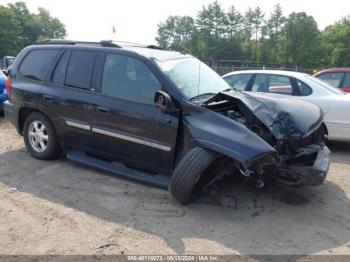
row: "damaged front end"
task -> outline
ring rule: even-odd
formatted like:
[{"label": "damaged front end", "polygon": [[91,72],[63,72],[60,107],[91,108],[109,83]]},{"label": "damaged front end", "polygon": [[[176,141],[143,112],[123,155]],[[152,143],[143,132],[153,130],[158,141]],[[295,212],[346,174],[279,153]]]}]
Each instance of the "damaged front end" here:
[{"label": "damaged front end", "polygon": [[231,119],[245,126],[257,136],[261,138],[271,146],[275,151],[268,154],[259,155],[243,162],[236,161],[236,166],[240,170],[241,174],[257,181],[259,187],[263,186],[265,181],[275,179],[285,184],[292,185],[318,185],[322,184],[326,177],[330,163],[330,152],[325,144],[326,136],[326,129],[323,123],[323,113],[319,107],[311,103],[288,97],[277,95],[253,93],[249,94],[242,92],[236,92],[233,91],[220,93],[204,103],[206,107]]}]

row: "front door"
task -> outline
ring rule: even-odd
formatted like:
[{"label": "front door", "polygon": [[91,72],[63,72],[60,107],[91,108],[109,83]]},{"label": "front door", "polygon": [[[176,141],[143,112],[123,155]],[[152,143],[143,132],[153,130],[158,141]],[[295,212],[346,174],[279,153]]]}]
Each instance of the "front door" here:
[{"label": "front door", "polygon": [[162,112],[155,106],[153,101],[155,92],[162,89],[162,85],[149,66],[143,61],[136,57],[115,53],[105,54],[103,70],[100,77],[100,93],[95,101],[97,105],[93,118],[92,130],[94,135],[94,147],[102,154],[125,163],[134,167],[138,167],[153,171],[161,171],[166,172],[172,170],[178,123],[178,116],[166,114]]}]

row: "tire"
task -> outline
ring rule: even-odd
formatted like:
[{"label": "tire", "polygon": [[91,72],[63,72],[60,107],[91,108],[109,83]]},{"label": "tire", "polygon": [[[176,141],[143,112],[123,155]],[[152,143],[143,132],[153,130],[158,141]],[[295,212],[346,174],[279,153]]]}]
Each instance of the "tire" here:
[{"label": "tire", "polygon": [[218,155],[215,153],[199,147],[195,147],[190,150],[181,160],[176,167],[171,178],[169,186],[169,190],[172,196],[180,203],[184,205],[190,203],[193,199],[193,192],[202,175],[207,168],[211,165]]},{"label": "tire", "polygon": [[[59,142],[55,131],[53,126],[49,119],[43,114],[39,112],[34,112],[29,115],[25,120],[23,130],[23,136],[26,147],[29,153],[35,158],[42,160],[47,160],[55,158],[59,154],[60,150]],[[45,141],[45,136],[47,138]]]}]

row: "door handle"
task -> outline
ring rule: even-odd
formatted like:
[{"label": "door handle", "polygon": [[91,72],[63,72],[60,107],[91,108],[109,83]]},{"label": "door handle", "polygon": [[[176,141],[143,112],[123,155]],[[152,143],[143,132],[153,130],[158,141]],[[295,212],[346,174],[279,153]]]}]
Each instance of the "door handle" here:
[{"label": "door handle", "polygon": [[97,111],[101,113],[105,113],[105,114],[110,112],[110,109],[105,107],[97,107]]},{"label": "door handle", "polygon": [[43,95],[42,97],[44,101],[51,102],[54,100],[53,96],[49,95]]}]

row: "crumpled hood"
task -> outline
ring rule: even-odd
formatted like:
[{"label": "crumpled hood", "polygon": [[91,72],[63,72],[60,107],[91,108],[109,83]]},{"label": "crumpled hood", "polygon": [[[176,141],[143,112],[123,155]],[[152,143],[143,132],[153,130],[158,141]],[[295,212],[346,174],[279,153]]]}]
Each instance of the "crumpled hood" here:
[{"label": "crumpled hood", "polygon": [[[229,91],[221,93],[217,95],[222,95],[228,99],[237,99],[244,103],[252,112],[272,133],[276,139],[298,139],[311,133],[321,125],[323,121],[323,112],[320,107],[312,103],[296,98],[283,95],[265,93],[245,92]],[[207,103],[216,98],[214,97],[207,102]]]}]

